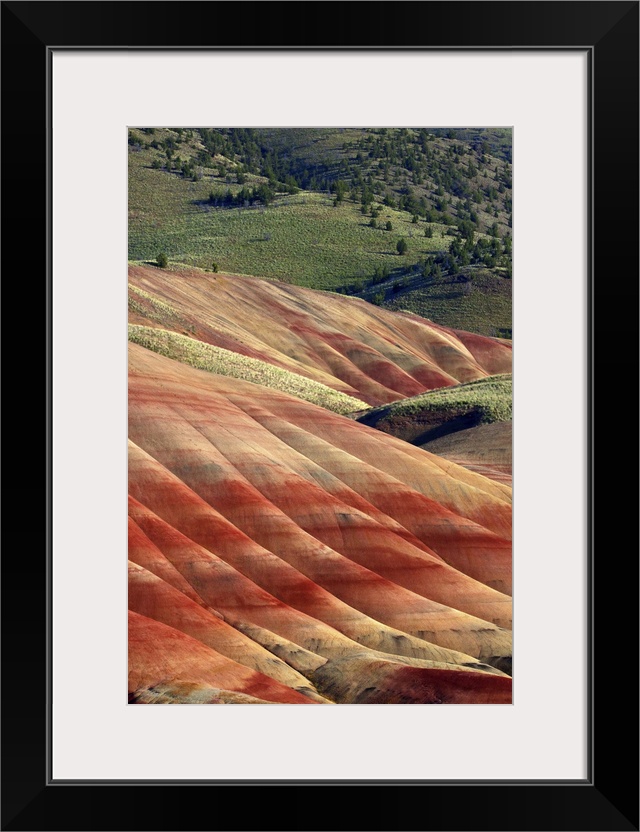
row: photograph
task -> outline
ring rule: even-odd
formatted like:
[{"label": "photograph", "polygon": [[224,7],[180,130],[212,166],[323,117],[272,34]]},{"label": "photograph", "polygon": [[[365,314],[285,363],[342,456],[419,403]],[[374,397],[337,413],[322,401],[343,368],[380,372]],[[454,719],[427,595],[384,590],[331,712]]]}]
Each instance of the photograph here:
[{"label": "photograph", "polygon": [[[42,371],[8,352],[5,371],[16,368],[19,428],[6,431],[44,461],[40,494],[31,459],[12,467],[9,492],[44,519],[42,550],[32,548],[31,524],[3,560],[3,765],[0,829],[15,832],[147,830],[437,830],[449,832],[638,832],[637,672],[613,661],[612,636],[622,636],[626,655],[638,653],[638,557],[617,552],[613,521],[637,516],[637,490],[617,487],[629,458],[611,441],[629,422],[612,417],[611,394],[637,376],[639,0],[378,4],[293,7],[270,3],[42,3],[2,0],[3,112],[10,147],[3,164],[5,309],[21,316],[28,288],[30,333],[43,334]],[[42,413],[44,429],[23,430],[29,414]],[[255,704],[255,709],[196,708],[208,704]],[[287,705],[373,705],[329,710]]]},{"label": "photograph", "polygon": [[221,128],[140,126],[128,128],[128,633],[128,703],[133,704],[510,704],[512,700],[512,283],[512,130],[508,127]]}]

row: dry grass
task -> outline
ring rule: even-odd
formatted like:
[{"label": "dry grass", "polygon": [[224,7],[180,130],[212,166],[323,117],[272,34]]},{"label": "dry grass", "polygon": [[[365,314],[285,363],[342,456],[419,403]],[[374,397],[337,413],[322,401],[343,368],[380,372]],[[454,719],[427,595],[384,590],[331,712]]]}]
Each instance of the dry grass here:
[{"label": "dry grass", "polygon": [[367,417],[380,411],[388,416],[408,416],[427,411],[441,414],[445,417],[452,415],[460,415],[474,411],[480,413],[480,423],[504,422],[512,419],[512,374],[501,374],[450,387],[437,389],[378,408],[368,410]]},{"label": "dry grass", "polygon": [[211,345],[190,337],[162,329],[129,324],[129,340],[159,354],[211,373],[237,378],[286,393],[339,414],[345,414],[368,407],[364,402],[332,389],[320,383],[254,358],[248,357],[223,348]]}]

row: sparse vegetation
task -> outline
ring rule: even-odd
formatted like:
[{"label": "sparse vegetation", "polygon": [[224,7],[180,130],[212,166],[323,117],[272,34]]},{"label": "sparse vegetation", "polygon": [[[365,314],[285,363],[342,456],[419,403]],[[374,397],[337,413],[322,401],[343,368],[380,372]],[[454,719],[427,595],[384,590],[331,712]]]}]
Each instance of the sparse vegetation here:
[{"label": "sparse vegetation", "polygon": [[394,231],[408,244],[404,256],[413,259],[449,254],[454,262],[476,264],[507,277],[511,274],[511,202],[510,131],[500,130],[423,130],[387,129],[360,130],[314,129],[155,129],[154,134],[134,128],[130,129],[130,258],[135,261],[150,260],[161,247],[173,263],[209,269],[212,258],[223,272],[253,274],[322,289],[343,291],[385,265],[397,269],[398,257],[385,231]]},{"label": "sparse vegetation", "polygon": [[128,307],[130,311],[134,312],[148,319],[163,325],[181,326],[185,327],[189,324],[180,313],[173,307],[169,304],[129,283]]},{"label": "sparse vegetation", "polygon": [[493,272],[480,268],[472,269],[469,273],[473,280],[460,282],[457,274],[444,276],[436,265],[431,276],[425,278],[420,273],[407,275],[405,287],[386,301],[386,307],[396,311],[407,311],[449,327],[478,333],[483,335],[511,338],[512,326],[512,287],[510,281]]},{"label": "sparse vegetation", "polygon": [[414,415],[426,411],[439,414],[443,421],[449,417],[458,417],[473,411],[477,413],[479,423],[488,423],[512,420],[512,374],[501,374],[450,387],[437,389],[370,410],[365,414],[368,421],[378,413],[386,418]]},{"label": "sparse vegetation", "polygon": [[[130,260],[140,262],[154,258],[159,247],[166,246],[172,262],[207,269],[213,258],[221,272],[247,274],[273,278],[314,288],[331,290],[385,266],[390,269],[398,265],[394,245],[383,228],[372,229],[362,222],[362,214],[347,202],[332,208],[331,198],[325,195],[301,191],[298,195],[277,198],[269,207],[214,209],[199,201],[202,183],[185,184],[175,177],[169,177],[161,171],[137,169],[137,159],[131,163],[130,236]],[[433,239],[413,238],[410,253],[416,257],[440,250],[445,244],[444,229],[437,225],[437,234]],[[388,209],[396,231],[408,233],[410,219],[406,214]],[[157,176],[158,183],[148,182],[147,176]]]},{"label": "sparse vegetation", "polygon": [[241,379],[286,393],[337,413],[344,414],[368,407],[365,403],[355,398],[334,390],[318,382],[260,360],[205,343],[188,336],[162,329],[129,324],[129,340],[159,354],[208,372]]}]

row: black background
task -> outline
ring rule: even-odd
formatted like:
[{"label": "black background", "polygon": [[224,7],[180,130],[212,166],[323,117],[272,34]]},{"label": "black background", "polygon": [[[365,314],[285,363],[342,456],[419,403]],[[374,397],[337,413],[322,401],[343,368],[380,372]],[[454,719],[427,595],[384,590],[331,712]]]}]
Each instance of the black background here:
[{"label": "black background", "polygon": [[[570,2],[398,2],[342,3],[106,2],[2,2],[3,284],[9,347],[5,346],[5,397],[6,501],[2,566],[2,829],[11,830],[544,830],[638,830],[638,541],[637,537],[638,381],[638,2]],[[591,364],[592,410],[590,585],[592,593],[590,774],[586,783],[448,783],[320,782],[311,784],[47,783],[48,634],[46,569],[50,553],[48,453],[50,360],[47,218],[47,64],[50,47],[290,47],[435,48],[439,47],[592,48],[593,115]],[[21,244],[26,221],[41,245]],[[483,724],[478,731],[478,743],[492,727]]]}]

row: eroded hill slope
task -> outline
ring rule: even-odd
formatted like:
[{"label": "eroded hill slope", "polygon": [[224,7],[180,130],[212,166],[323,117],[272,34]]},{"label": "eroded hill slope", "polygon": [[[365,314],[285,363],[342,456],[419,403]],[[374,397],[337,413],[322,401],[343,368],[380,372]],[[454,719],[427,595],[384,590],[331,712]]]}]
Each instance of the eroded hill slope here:
[{"label": "eroded hill slope", "polygon": [[191,270],[168,271],[150,266],[129,266],[129,304],[131,324],[164,329],[265,362],[317,382],[374,406],[435,389],[511,371],[511,344],[496,339],[449,330],[411,315],[391,312],[354,298],[246,276],[214,274]]},{"label": "eroded hill slope", "polygon": [[[132,702],[274,702],[323,704],[330,702],[509,702],[512,681],[497,668],[508,669],[511,655],[511,489],[378,431],[281,392],[190,367],[130,343],[129,418],[130,456],[130,696]],[[299,331],[293,348],[280,317],[283,306],[290,311],[289,326],[311,317],[305,298],[268,283],[250,282],[268,287],[252,308],[250,292],[233,311],[225,290],[214,296],[211,279],[202,279],[201,291],[182,294],[179,279],[166,286],[149,279],[143,288],[202,329],[196,334],[221,332],[263,355],[275,354],[320,372],[316,336],[341,309],[330,296],[308,345],[307,364],[296,357],[305,339]],[[400,342],[415,359],[418,344],[442,374],[436,356],[448,360],[449,372],[486,374],[469,349],[446,334],[441,340],[376,310],[358,323],[361,342],[384,357],[383,366],[411,367],[398,353]],[[270,301],[274,326],[255,335],[256,321],[268,321]],[[392,390],[367,375],[380,391]]]}]

